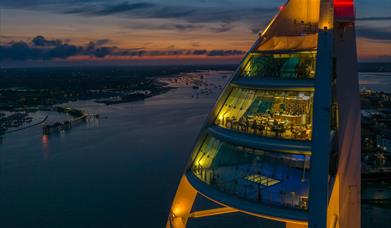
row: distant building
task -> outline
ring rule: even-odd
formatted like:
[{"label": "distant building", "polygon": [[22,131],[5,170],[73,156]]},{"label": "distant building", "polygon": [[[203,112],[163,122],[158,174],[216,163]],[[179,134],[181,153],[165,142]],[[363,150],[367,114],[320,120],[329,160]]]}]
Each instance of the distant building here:
[{"label": "distant building", "polygon": [[388,152],[391,153],[391,131],[387,131],[387,134],[385,133],[384,132],[376,137],[377,145],[378,148]]}]

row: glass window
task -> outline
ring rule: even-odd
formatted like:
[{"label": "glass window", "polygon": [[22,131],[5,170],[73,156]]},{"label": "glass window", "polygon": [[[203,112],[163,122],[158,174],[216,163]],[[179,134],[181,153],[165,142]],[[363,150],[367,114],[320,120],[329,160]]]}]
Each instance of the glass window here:
[{"label": "glass window", "polygon": [[220,191],[248,200],[254,201],[265,204],[269,204],[296,208],[307,209],[309,182],[308,184],[309,173],[310,155],[296,154],[268,151],[250,148],[223,142],[211,136],[207,136],[199,151],[197,151],[191,166],[191,170],[197,178]]},{"label": "glass window", "polygon": [[254,134],[262,136],[271,137],[300,140],[311,140],[312,130],[312,114],[313,92],[286,91],[284,90],[267,90],[234,88],[215,119],[215,124],[221,127],[250,134]]},{"label": "glass window", "polygon": [[295,52],[297,53],[272,54],[258,53],[254,53],[250,54],[250,58],[246,63],[241,73],[241,77],[266,78],[296,79],[310,79],[315,77],[315,66],[316,52]]}]

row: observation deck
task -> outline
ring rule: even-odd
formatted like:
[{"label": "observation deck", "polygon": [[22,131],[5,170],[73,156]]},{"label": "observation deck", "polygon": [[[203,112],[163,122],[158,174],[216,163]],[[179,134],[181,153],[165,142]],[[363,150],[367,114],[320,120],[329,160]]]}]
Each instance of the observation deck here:
[{"label": "observation deck", "polygon": [[[350,186],[339,180],[338,185],[334,185],[337,169],[348,170],[355,170],[359,163],[359,156],[353,156],[358,162],[351,168],[346,165],[350,156],[338,161],[339,151],[335,138],[340,139],[345,132],[339,131],[339,103],[344,96],[336,97],[336,92],[343,93],[341,85],[336,87],[336,72],[343,76],[348,75],[357,82],[353,70],[334,68],[335,61],[356,60],[353,55],[338,59],[333,55],[335,40],[344,36],[332,37],[335,31],[344,32],[349,30],[349,38],[354,39],[354,31],[345,22],[334,28],[333,11],[338,18],[346,11],[350,17],[351,0],[318,1],[289,0],[272,20],[246,55],[221,95],[203,127],[197,140],[174,202],[167,227],[185,227],[188,218],[197,193],[201,194],[212,201],[225,207],[221,209],[212,209],[213,213],[238,211],[264,218],[285,222],[291,227],[304,226],[325,227],[329,220],[335,225],[337,218],[328,216],[328,208],[335,213],[340,214],[333,206],[338,204],[339,189],[333,186],[343,186],[344,197],[350,198]],[[348,183],[358,183],[355,174],[360,173],[351,171],[348,175],[341,175]],[[351,99],[353,103],[341,102],[357,111],[359,104],[357,98]],[[345,155],[353,152],[353,144],[345,143]],[[338,163],[342,161],[344,165],[331,165],[332,155]],[[357,208],[351,208],[352,213],[346,210],[345,214],[357,214]],[[357,123],[345,128],[353,132]],[[359,134],[350,133],[349,137],[358,135],[354,140],[359,142]],[[346,43],[339,41],[341,47],[348,47]],[[353,53],[353,46],[349,46],[348,53]],[[184,226],[175,224],[184,222]],[[348,80],[340,77],[339,80]],[[341,51],[340,56],[346,52]]]}]

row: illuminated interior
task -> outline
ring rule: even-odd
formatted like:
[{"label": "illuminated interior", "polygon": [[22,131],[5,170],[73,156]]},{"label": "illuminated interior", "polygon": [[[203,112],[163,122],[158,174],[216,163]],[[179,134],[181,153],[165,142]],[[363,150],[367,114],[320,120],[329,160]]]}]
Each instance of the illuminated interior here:
[{"label": "illuminated interior", "polygon": [[283,36],[273,37],[262,42],[255,50],[258,51],[271,51],[288,50],[303,51],[316,50],[318,37],[317,33],[308,35],[292,36]]},{"label": "illuminated interior", "polygon": [[304,92],[297,91],[275,90],[248,89],[240,88],[234,88],[231,92],[217,116],[214,123],[220,127],[249,134],[254,134],[262,136],[271,137],[300,140],[311,140],[312,132],[312,116],[313,92],[308,91]]},{"label": "illuminated interior", "polygon": [[241,75],[243,77],[266,78],[296,79],[307,79],[315,77],[315,66],[316,52],[296,52],[294,53],[280,53],[270,54],[252,53],[250,56],[248,61],[245,65]]},{"label": "illuminated interior", "polygon": [[279,183],[281,181],[268,177],[257,174],[254,174],[246,177],[245,178],[245,179],[267,187],[269,187]]},{"label": "illuminated interior", "polygon": [[191,166],[191,170],[196,177],[203,182],[221,191],[240,198],[264,204],[268,204],[293,208],[307,209],[309,182],[308,183],[309,173],[310,155],[302,154],[293,154],[255,149],[236,145],[221,141],[211,136],[207,136],[199,150],[197,151]]}]

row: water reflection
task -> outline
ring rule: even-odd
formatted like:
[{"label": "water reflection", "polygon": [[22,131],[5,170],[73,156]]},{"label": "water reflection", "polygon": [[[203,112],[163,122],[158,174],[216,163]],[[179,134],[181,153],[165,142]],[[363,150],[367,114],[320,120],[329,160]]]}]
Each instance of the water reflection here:
[{"label": "water reflection", "polygon": [[46,160],[48,159],[49,155],[49,139],[48,135],[42,135],[41,139],[42,145],[42,149],[43,159]]},{"label": "water reflection", "polygon": [[[211,76],[208,80],[208,87],[214,93],[200,95],[198,100],[192,99],[204,86],[196,90],[192,88],[193,84],[185,85],[160,96],[154,97],[141,102],[108,106],[87,101],[74,102],[68,105],[92,113],[101,113],[101,120],[93,120],[74,128],[66,134],[63,141],[58,135],[42,136],[42,130],[39,126],[3,136],[4,140],[0,147],[1,178],[0,187],[1,202],[0,207],[0,227],[108,227],[117,225],[131,227],[163,227],[171,199],[176,190],[176,185],[182,168],[207,113],[211,109],[220,90],[220,85],[225,85],[223,74],[213,77],[214,72],[209,72]],[[375,226],[389,218],[389,210],[373,208],[362,224]],[[234,227],[235,220],[226,220],[216,217],[215,227],[219,226]],[[288,180],[301,181],[303,173],[309,172],[303,166],[299,176],[295,173],[300,169],[290,168],[293,177]],[[286,162],[285,158],[281,160],[268,156],[263,164]],[[246,184],[259,186],[257,182],[250,182],[251,176],[247,176]],[[268,226],[262,225],[256,227],[286,227],[276,223]],[[290,200],[292,195],[281,195],[282,199]],[[49,121],[65,120],[62,115],[57,119],[50,118]],[[218,85],[217,89],[210,86],[211,82]],[[157,186],[162,194],[155,194]],[[390,81],[381,85],[390,87]],[[51,118],[57,113],[49,112]],[[260,176],[270,176],[261,172]],[[276,176],[275,180],[285,179]],[[93,125],[95,129],[86,129]],[[155,219],[144,219],[151,216]],[[262,159],[256,165],[261,165]],[[47,162],[40,161],[48,158]]]},{"label": "water reflection", "polygon": [[99,124],[99,119],[94,117],[95,118],[87,118],[85,123],[86,123],[87,128],[99,128],[100,124],[99,126],[100,122]]}]

